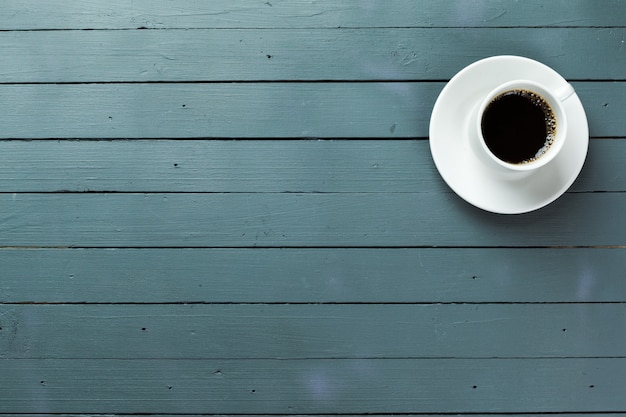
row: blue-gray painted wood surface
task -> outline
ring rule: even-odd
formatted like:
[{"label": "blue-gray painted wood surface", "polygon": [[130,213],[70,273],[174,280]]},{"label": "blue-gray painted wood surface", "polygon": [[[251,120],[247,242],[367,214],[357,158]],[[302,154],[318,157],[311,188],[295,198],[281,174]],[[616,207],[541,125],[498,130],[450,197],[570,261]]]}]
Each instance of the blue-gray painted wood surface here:
[{"label": "blue-gray painted wood surface", "polygon": [[[9,305],[0,309],[0,325],[6,335],[0,339],[0,358],[41,359],[173,359],[251,359],[278,358],[282,359],[341,358],[471,358],[478,359],[501,358],[626,357],[626,332],[613,330],[626,328],[626,304],[439,304],[304,304],[236,304],[205,305],[189,304],[159,305]],[[72,333],[80,336],[67,343],[67,336]]]},{"label": "blue-gray painted wood surface", "polygon": [[[144,0],[104,2],[8,0],[0,13],[0,312],[0,415],[260,415],[428,416],[450,414],[602,416],[626,414],[625,306],[626,296],[625,159],[626,109],[626,5],[621,1],[391,0],[387,1],[275,0],[190,1]],[[439,178],[428,150],[428,123],[434,101],[448,79],[470,62],[494,54],[519,54],[542,61],[572,81],[587,111],[591,137],[590,151],[581,176],[564,196],[544,209],[522,216],[500,216],[482,212],[461,201]]]},{"label": "blue-gray painted wood surface", "polygon": [[626,210],[626,193],[570,193],[544,209],[521,216],[505,216],[484,212],[460,200],[452,193],[241,193],[76,193],[16,194],[0,194],[0,247],[347,247],[507,246],[511,247],[580,246],[626,246],[626,236],[622,227],[616,227],[615,219],[620,219]]},{"label": "blue-gray painted wood surface", "polygon": [[259,249],[21,249],[0,249],[3,284],[0,288],[0,302],[13,304],[26,303],[305,303],[540,303],[579,303],[626,302],[626,279],[620,279],[626,266],[623,249],[566,249],[452,248],[396,249],[305,249],[301,248]]},{"label": "blue-gray painted wood surface", "polygon": [[510,0],[483,1],[479,0],[446,0],[434,2],[427,0],[388,0],[383,2],[351,0],[338,2],[331,0],[273,0],[239,0],[207,2],[202,0],[189,0],[181,3],[164,0],[110,0],[105,3],[75,0],[54,0],[43,2],[35,0],[7,0],[4,5],[4,13],[1,29],[21,30],[36,29],[126,29],[149,28],[165,29],[170,28],[239,28],[243,27],[264,28],[285,27],[289,28],[386,27],[499,27],[518,26],[545,27],[626,26],[624,19],[624,4],[619,0],[604,0],[600,8],[593,2],[582,0],[561,0],[546,2],[538,0],[529,0],[522,3]]},{"label": "blue-gray painted wood surface", "polygon": [[4,371],[0,376],[6,398],[0,405],[0,412],[27,412],[69,413],[76,412],[109,413],[178,413],[220,414],[235,413],[260,414],[413,413],[422,409],[425,413],[502,412],[620,411],[626,407],[626,385],[620,383],[626,370],[626,359],[587,359],[564,358],[551,360],[539,359],[494,359],[486,360],[464,359],[403,359],[217,360],[153,359],[131,360],[53,360],[3,359]]},{"label": "blue-gray painted wood surface", "polygon": [[[568,79],[624,79],[623,69],[626,65],[626,28],[484,28],[470,31],[466,28],[390,29],[281,29],[260,31],[256,29],[223,30],[83,31],[52,31],[0,32],[0,45],[6,62],[0,70],[0,82],[85,82],[210,81],[310,80],[447,80],[466,65],[490,55],[511,54],[530,57],[551,66]],[[563,53],[576,48],[577,54]],[[332,50],[332,63],[327,59]]]},{"label": "blue-gray painted wood surface", "polygon": [[[576,413],[577,416],[584,417],[618,417],[622,416],[622,413]],[[201,414],[162,414],[150,414],[151,417],[196,417]],[[220,414],[225,417],[272,417],[272,415],[254,414]],[[55,416],[62,417],[91,417],[98,416],[98,414],[62,414],[55,414]],[[485,414],[477,413],[475,414],[471,414],[477,417],[488,417],[488,416],[503,417],[511,414],[499,413],[493,413]],[[535,414],[515,414],[516,416],[525,417],[530,417],[534,416],[545,417],[555,414],[553,413],[537,413]],[[415,414],[407,413],[401,415],[409,417],[416,417],[420,416],[427,417],[434,417],[438,414]],[[20,417],[40,417],[42,414],[20,414]],[[120,417],[128,417],[135,416],[138,414],[125,414],[115,413],[115,416]],[[369,416],[376,417],[382,417],[387,414],[368,413]],[[362,414],[341,414],[346,417],[357,417]],[[303,417],[312,417],[316,414],[298,414]]]},{"label": "blue-gray painted wood surface", "polygon": [[[576,413],[577,416],[584,417],[618,417],[622,416],[622,413]],[[150,414],[151,417],[196,417],[201,414],[162,414]],[[272,417],[272,415],[254,414],[220,414],[225,417]],[[87,414],[54,414],[58,417],[93,417],[98,415],[93,413]],[[485,414],[477,413],[475,414],[471,414],[477,417],[486,417],[491,416],[498,417],[502,417],[510,415],[505,413],[493,413]],[[541,417],[545,417],[555,414],[553,413],[538,413],[534,414],[515,414],[516,416],[523,417],[530,417],[534,416]],[[434,417],[438,414],[415,414],[407,413],[401,415],[409,417],[416,417],[420,416],[427,417]],[[20,414],[20,417],[40,417],[42,414]],[[135,416],[138,414],[124,414],[116,413],[115,416],[120,417],[128,417]],[[368,416],[377,417],[382,417],[387,414],[368,413]],[[342,414],[346,417],[357,417],[362,414]],[[303,417],[312,417],[316,414],[299,414]]]},{"label": "blue-gray painted wood surface", "polygon": [[[620,417],[623,413],[576,413],[577,416],[584,417]],[[162,414],[148,414],[152,417],[196,417],[203,414]],[[274,415],[252,414],[220,414],[225,417],[271,417]],[[56,417],[96,417],[99,415],[94,413],[84,414],[55,414]],[[537,413],[535,414],[514,414],[520,417],[547,417],[555,413]],[[508,416],[511,414],[499,413],[493,413],[485,414],[477,413],[472,415],[479,417],[490,417],[488,416],[501,417]],[[401,415],[409,417],[434,417],[439,414],[423,414],[425,413],[415,414],[407,413]],[[115,417],[128,417],[135,416],[138,414],[127,414],[115,413]],[[40,417],[42,414],[20,414],[20,417]],[[368,416],[377,417],[383,417],[389,414],[384,414],[368,413]],[[346,417],[357,417],[363,414],[341,414]],[[312,417],[316,414],[298,414],[303,417]]]}]

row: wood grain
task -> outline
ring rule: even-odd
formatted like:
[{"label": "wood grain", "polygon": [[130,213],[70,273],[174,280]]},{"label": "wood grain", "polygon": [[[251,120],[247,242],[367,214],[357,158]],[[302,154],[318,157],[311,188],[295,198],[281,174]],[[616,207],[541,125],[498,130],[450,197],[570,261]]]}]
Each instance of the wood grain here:
[{"label": "wood grain", "polygon": [[[377,29],[274,29],[260,31],[256,29],[219,30],[91,31],[36,31],[0,32],[0,45],[4,58],[0,71],[0,83],[41,82],[99,82],[200,81],[370,80],[447,80],[467,65],[488,56],[499,55],[521,55],[537,60],[552,67],[567,79],[584,80],[624,80],[626,28],[488,28],[469,30],[465,28]],[[332,50],[332,66],[327,57]],[[573,49],[578,53],[565,53]]]},{"label": "wood grain", "polygon": [[518,249],[500,248],[478,249],[463,248],[387,249],[258,249],[222,249],[1,249],[2,281],[0,288],[0,302],[7,303],[331,303],[482,303],[487,302],[542,303],[626,302],[626,280],[622,279],[626,264],[624,249]]},{"label": "wood grain", "polygon": [[209,28],[273,28],[400,27],[474,27],[507,26],[553,27],[572,26],[625,26],[623,18],[623,4],[618,0],[603,1],[600,8],[592,2],[559,0],[546,3],[539,0],[531,0],[520,3],[503,0],[491,1],[467,0],[445,0],[434,3],[427,0],[388,0],[382,3],[372,2],[320,0],[314,2],[305,0],[289,1],[284,0],[264,1],[233,0],[226,2],[208,2],[200,0],[189,0],[181,4],[163,0],[135,0],[131,3],[121,0],[110,0],[106,4],[73,0],[57,0],[42,2],[35,0],[10,0],[5,5],[1,29],[10,30],[51,29],[66,29]]},{"label": "wood grain", "polygon": [[115,413],[302,414],[405,413],[566,412],[574,410],[582,412],[615,412],[626,408],[626,386],[620,383],[626,371],[626,359],[499,359],[481,360],[455,359],[435,360],[429,359],[283,360],[12,360],[1,360],[0,383],[6,388],[0,392],[0,413],[31,413],[36,412],[59,413]]},{"label": "wood grain", "polygon": [[624,246],[626,242],[622,228],[616,226],[615,222],[626,209],[626,193],[575,193],[567,195],[542,210],[519,216],[494,215],[470,206],[454,194],[433,193],[353,194],[302,194],[298,193],[256,194],[177,194],[64,194],[0,194],[0,246],[10,247],[300,247],[365,247],[508,246],[512,247],[577,246]]},{"label": "wood grain", "polygon": [[[566,417],[616,417],[622,416],[622,413],[606,413],[558,413]],[[150,414],[151,417],[196,417],[211,416],[211,414],[199,414]],[[289,414],[274,414],[270,415],[254,414],[239,414],[233,415],[223,414],[224,417],[285,417]],[[55,414],[55,417],[94,417],[94,414]],[[542,413],[524,414],[515,414],[521,417],[546,417],[554,413]],[[498,416],[506,416],[506,413],[495,413],[485,414],[477,413],[472,415],[479,417]],[[416,417],[420,416],[427,417],[434,417],[441,414],[409,414],[402,414],[408,417]],[[41,414],[21,414],[20,417],[41,417]],[[368,416],[377,417],[384,417],[385,414],[366,413]],[[344,414],[345,417],[359,417],[364,414]],[[300,414],[301,417],[311,417],[316,416],[309,414]],[[123,416],[122,413],[117,415]]]},{"label": "wood grain", "polygon": [[[207,305],[21,305],[0,306],[0,358],[41,359],[247,359],[281,358],[309,360],[313,358],[343,359],[374,358],[503,358],[626,357],[626,304],[462,304],[444,305],[435,303],[406,305],[354,304]],[[71,343],[66,340],[70,334],[76,334]]]}]

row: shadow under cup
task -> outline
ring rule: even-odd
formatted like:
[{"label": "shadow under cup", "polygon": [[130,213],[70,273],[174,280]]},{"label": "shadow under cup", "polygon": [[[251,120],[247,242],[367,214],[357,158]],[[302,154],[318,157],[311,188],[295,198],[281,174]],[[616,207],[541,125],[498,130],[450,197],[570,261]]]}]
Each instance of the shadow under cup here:
[{"label": "shadow under cup", "polygon": [[493,90],[481,103],[477,116],[477,127],[481,150],[489,159],[498,165],[512,171],[531,171],[548,163],[559,153],[565,141],[567,124],[562,102],[572,95],[574,89],[568,84],[553,93],[541,85],[530,81],[516,80],[502,85]]}]

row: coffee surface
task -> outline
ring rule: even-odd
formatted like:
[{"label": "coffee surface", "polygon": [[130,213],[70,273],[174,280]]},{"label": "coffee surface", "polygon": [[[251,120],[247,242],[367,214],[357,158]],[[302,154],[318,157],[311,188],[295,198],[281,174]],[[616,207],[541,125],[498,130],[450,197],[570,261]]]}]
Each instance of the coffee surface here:
[{"label": "coffee surface", "polygon": [[497,158],[509,163],[518,164],[530,162],[540,157],[549,147],[553,141],[556,133],[556,119],[553,111],[549,104],[538,94],[528,90],[518,89],[505,92],[494,98],[484,111],[481,120],[481,126],[483,137],[488,148]]}]

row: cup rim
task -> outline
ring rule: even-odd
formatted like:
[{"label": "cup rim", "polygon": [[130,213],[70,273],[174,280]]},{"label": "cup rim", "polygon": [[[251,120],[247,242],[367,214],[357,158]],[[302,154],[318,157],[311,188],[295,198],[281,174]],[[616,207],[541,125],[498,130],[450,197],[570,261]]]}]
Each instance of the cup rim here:
[{"label": "cup rim", "polygon": [[[542,84],[531,80],[517,79],[499,85],[490,91],[480,103],[476,119],[477,135],[482,149],[490,160],[509,170],[516,171],[529,171],[537,169],[545,165],[555,158],[562,148],[565,140],[567,124],[566,115],[563,106],[563,99],[559,99],[551,90]],[[494,98],[508,91],[516,90],[517,89],[526,89],[538,93],[550,106],[554,112],[557,120],[557,129],[554,141],[542,156],[532,161],[520,163],[513,163],[505,161],[497,157],[489,148],[486,143],[482,133],[482,116],[486,108]]]}]

